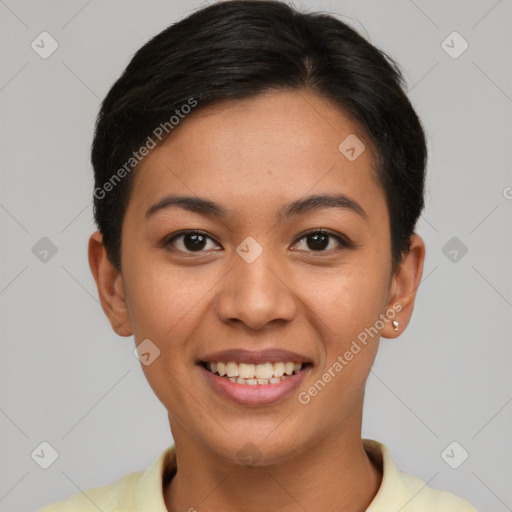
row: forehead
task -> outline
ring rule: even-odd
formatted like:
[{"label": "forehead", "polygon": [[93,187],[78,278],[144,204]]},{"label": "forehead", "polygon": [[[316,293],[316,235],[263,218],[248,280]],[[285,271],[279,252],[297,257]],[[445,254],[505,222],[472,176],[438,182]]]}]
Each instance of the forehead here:
[{"label": "forehead", "polygon": [[367,205],[369,210],[377,209],[385,200],[373,167],[373,150],[370,142],[357,123],[331,102],[312,93],[303,90],[290,92],[272,92],[249,99],[223,101],[201,109],[187,116],[173,132],[166,142],[150,152],[141,163],[136,173],[131,203],[133,208],[142,208],[152,201],[156,201],[165,193],[177,192],[208,197],[222,203],[228,202],[233,208],[256,207],[260,209],[276,202],[288,202],[309,194],[342,192]]}]

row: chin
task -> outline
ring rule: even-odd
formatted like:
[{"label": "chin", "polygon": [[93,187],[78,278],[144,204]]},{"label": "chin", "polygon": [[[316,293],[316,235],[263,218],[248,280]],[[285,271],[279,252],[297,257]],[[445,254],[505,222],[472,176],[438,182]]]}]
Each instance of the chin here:
[{"label": "chin", "polygon": [[243,466],[254,467],[264,467],[279,464],[293,459],[297,454],[301,452],[301,447],[309,445],[311,441],[299,439],[299,435],[295,435],[291,433],[282,433],[278,436],[276,432],[268,434],[272,430],[266,429],[258,434],[253,432],[249,435],[247,431],[231,437],[224,437],[220,443],[214,443],[211,445],[214,452],[220,457],[230,463]]}]

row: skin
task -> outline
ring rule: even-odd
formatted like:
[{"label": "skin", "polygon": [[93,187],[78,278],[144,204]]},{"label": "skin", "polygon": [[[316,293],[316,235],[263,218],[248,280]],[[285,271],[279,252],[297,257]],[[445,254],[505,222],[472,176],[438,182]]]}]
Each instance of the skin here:
[{"label": "skin", "polygon": [[[134,186],[123,223],[120,273],[111,265],[98,232],[90,236],[89,259],[104,310],[114,330],[121,336],[134,335],[136,344],[149,337],[160,349],[162,354],[149,366],[142,366],[150,385],[167,410],[180,469],[163,493],[168,510],[186,511],[193,507],[200,511],[313,510],[364,511],[377,492],[383,476],[364,451],[360,437],[365,384],[379,345],[377,335],[305,406],[298,401],[298,393],[307,389],[325,373],[366,327],[373,326],[380,315],[399,303],[399,332],[388,321],[379,333],[382,337],[395,338],[408,326],[423,269],[425,246],[422,238],[413,234],[411,249],[396,272],[392,273],[389,219],[384,193],[376,179],[370,142],[359,126],[337,107],[311,91],[273,92],[255,98],[219,103],[190,114],[164,144],[150,152],[134,176]],[[311,369],[297,391],[275,404],[263,406],[241,406],[218,394],[201,375],[195,361],[204,354],[237,347],[253,350],[275,347],[300,353],[311,361]],[[276,213],[283,205],[309,195],[342,193],[361,204],[368,218],[348,209],[329,207],[277,221]],[[170,193],[203,197],[221,204],[230,213],[223,219],[171,207],[146,217],[146,210]],[[183,236],[167,247],[161,241],[182,230],[204,230],[210,237],[198,253],[187,249]],[[324,228],[349,239],[355,247],[347,248],[334,238],[327,238],[328,244],[319,250],[303,232]],[[367,148],[355,161],[349,161],[337,148],[349,134],[356,134]],[[254,262],[246,263],[235,250],[248,235],[254,238],[264,250]],[[250,441],[262,456],[253,466],[243,465],[236,453]]]}]

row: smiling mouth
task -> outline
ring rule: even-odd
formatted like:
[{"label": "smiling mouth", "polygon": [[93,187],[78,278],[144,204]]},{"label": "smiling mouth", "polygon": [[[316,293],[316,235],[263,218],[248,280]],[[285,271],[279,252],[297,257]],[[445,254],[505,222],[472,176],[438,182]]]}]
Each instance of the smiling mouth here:
[{"label": "smiling mouth", "polygon": [[239,363],[232,361],[226,362],[202,362],[202,366],[215,375],[222,377],[236,383],[251,386],[272,384],[276,384],[302,371],[310,363],[281,362],[256,364],[246,363]]}]

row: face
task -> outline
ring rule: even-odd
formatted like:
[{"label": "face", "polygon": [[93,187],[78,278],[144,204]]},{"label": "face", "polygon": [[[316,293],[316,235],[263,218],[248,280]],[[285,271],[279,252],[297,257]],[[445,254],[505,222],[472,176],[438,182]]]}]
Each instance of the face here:
[{"label": "face", "polygon": [[[168,411],[174,439],[196,443],[227,460],[240,464],[246,450],[256,451],[262,463],[275,463],[332,436],[359,435],[365,383],[378,348],[379,336],[394,337],[393,318],[407,325],[423,261],[422,250],[396,274],[392,274],[390,230],[385,196],[375,177],[370,140],[345,113],[326,100],[307,92],[279,92],[239,101],[222,102],[189,115],[163,145],[150,152],[137,171],[122,230],[121,275],[111,271],[115,301],[104,309],[119,332],[134,335],[137,344],[145,341],[151,364],[141,366],[151,386]],[[350,135],[349,147],[339,145]],[[413,255],[421,241],[413,243]]]}]

